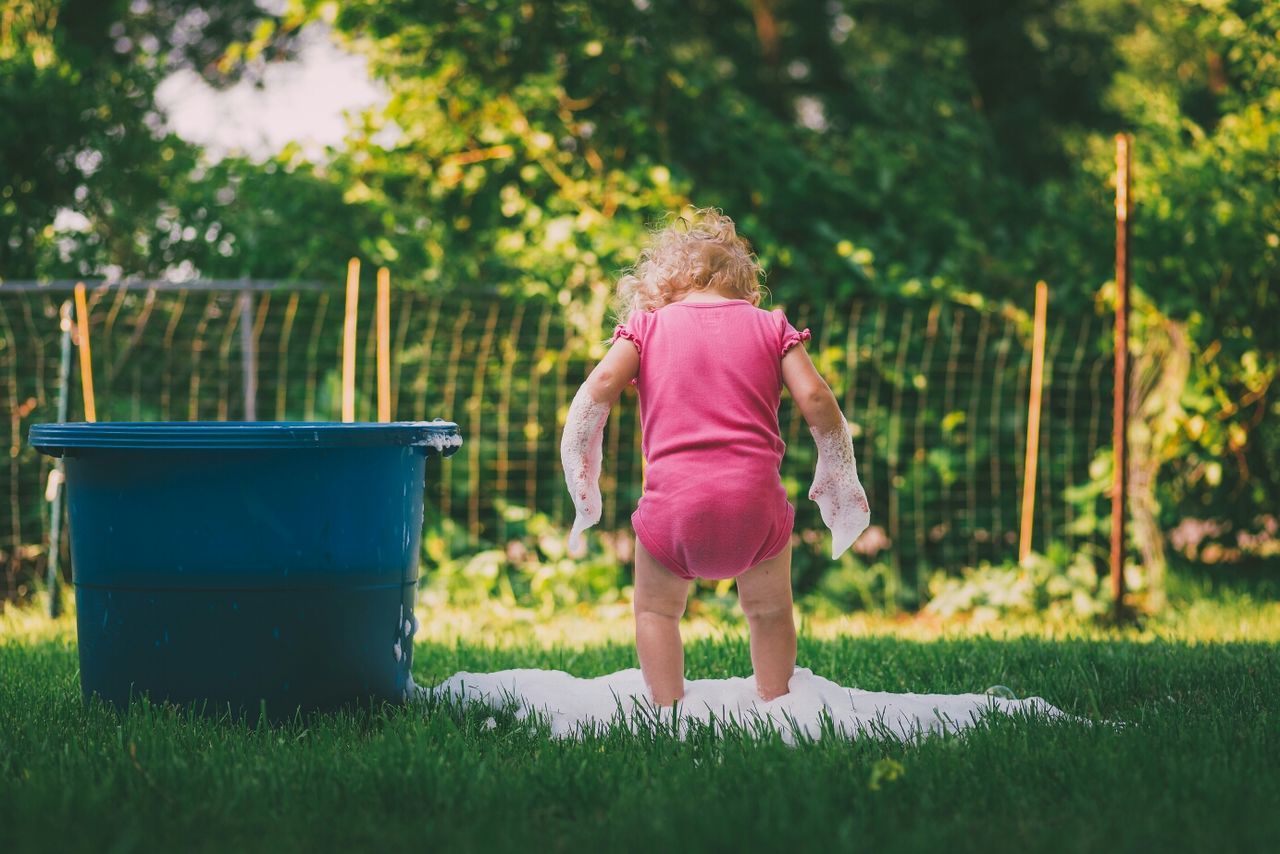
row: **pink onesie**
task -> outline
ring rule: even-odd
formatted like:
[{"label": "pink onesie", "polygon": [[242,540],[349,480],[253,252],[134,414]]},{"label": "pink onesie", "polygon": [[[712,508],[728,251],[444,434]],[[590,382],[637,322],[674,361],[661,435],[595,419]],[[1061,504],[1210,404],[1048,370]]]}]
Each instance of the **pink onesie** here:
[{"label": "pink onesie", "polygon": [[613,334],[633,341],[640,354],[639,374],[633,382],[639,393],[643,451],[647,465],[644,492],[631,518],[636,534],[647,550],[673,573],[683,578],[723,579],[738,576],[759,562],[777,555],[790,540],[795,512],[778,475],[785,448],[777,418],[782,386],[781,357],[790,347],[810,337],[810,330],[796,331],[779,308],[771,312],[737,299],[717,302],[677,302],[651,312],[637,312]]}]

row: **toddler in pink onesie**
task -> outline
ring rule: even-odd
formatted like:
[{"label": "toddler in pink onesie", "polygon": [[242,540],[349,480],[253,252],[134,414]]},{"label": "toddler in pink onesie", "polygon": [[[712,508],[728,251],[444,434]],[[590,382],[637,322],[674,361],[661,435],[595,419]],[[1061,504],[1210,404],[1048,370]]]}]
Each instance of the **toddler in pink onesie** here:
[{"label": "toddler in pink onesie", "polygon": [[643,452],[647,464],[644,491],[631,518],[638,539],[669,571],[683,578],[723,579],[736,577],[762,561],[774,557],[789,544],[795,514],[779,476],[785,445],[779,434],[778,411],[783,355],[811,335],[808,329],[797,331],[780,310],[766,311],[741,298],[708,300],[688,297],[653,311],[634,312],[614,333],[634,344],[641,361],[635,384],[639,393]]},{"label": "toddler in pink onesie", "polygon": [[846,549],[869,524],[869,507],[858,477],[847,424],[829,387],[814,368],[802,343],[810,337],[809,329],[797,330],[781,311],[760,309],[760,266],[730,219],[713,210],[698,210],[653,235],[634,271],[619,281],[613,346],[580,389],[570,408],[561,447],[567,482],[577,511],[570,549],[582,553],[581,532],[599,519],[601,502],[598,485],[603,430],[610,408],[629,383],[638,393],[646,473],[643,494],[631,518],[636,535],[634,612],[640,665],[655,703],[666,706],[683,697],[684,674],[679,625],[692,579],[736,579],[740,602],[749,623],[756,688],[765,701],[786,693],[795,662],[796,644],[790,580],[791,537],[795,510],[778,475],[785,448],[777,418],[782,387],[787,387],[819,446],[818,466],[810,492],[833,535],[833,558]]}]

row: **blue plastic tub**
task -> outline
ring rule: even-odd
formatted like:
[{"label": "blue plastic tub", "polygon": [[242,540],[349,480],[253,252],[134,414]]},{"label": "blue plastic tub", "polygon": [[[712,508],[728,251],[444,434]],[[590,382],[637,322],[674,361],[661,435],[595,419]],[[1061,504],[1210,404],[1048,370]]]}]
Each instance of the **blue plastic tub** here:
[{"label": "blue plastic tub", "polygon": [[196,705],[206,712],[257,715],[264,708],[270,718],[370,701],[400,702],[408,697],[425,471],[428,457],[452,455],[461,443],[456,423],[438,422],[388,424],[248,423],[45,424],[32,427],[30,443],[47,455],[64,457],[83,691],[121,707],[145,693],[153,700]]}]

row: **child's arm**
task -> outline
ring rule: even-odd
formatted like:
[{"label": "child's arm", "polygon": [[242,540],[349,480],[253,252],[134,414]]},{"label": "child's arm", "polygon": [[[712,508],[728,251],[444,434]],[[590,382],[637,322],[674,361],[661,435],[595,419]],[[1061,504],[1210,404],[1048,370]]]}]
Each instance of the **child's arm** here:
[{"label": "child's arm", "polygon": [[819,505],[823,521],[832,532],[832,559],[836,558],[852,545],[869,524],[870,518],[868,501],[857,474],[856,462],[848,425],[831,389],[815,368],[806,350],[797,345],[786,352],[782,360],[783,381],[808,424],[818,449],[818,459],[813,483],[808,496]]},{"label": "child's arm", "polygon": [[603,434],[610,410],[628,383],[637,375],[639,367],[639,352],[630,340],[619,338],[577,391],[568,411],[561,443],[562,463],[568,488],[576,510],[575,520],[569,539],[569,551],[572,556],[581,557],[586,550],[582,533],[599,521],[602,510],[602,498],[599,487],[601,468]]}]

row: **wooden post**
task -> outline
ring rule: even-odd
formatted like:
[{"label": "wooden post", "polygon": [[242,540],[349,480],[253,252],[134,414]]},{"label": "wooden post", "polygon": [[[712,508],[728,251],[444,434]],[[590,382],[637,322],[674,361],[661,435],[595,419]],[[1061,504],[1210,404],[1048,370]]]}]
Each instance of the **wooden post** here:
[{"label": "wooden post", "polygon": [[383,267],[378,270],[377,283],[376,329],[377,343],[377,395],[378,422],[391,422],[390,354],[390,276],[387,268]]},{"label": "wooden post", "polygon": [[257,369],[257,358],[254,328],[254,302],[250,289],[241,289],[239,296],[240,304],[240,320],[244,406],[244,421],[256,422]]},{"label": "wooden post", "polygon": [[86,285],[82,282],[78,282],[74,290],[76,309],[77,332],[80,360],[82,392],[84,404],[85,420],[91,423],[96,421],[96,409],[94,393],[89,332],[89,321],[86,292]]},{"label": "wooden post", "polygon": [[1025,454],[1019,563],[1025,565],[1030,556],[1038,456],[1046,316],[1048,292],[1046,282],[1040,281],[1036,286],[1032,361],[1026,449]]},{"label": "wooden post", "polygon": [[1127,432],[1129,385],[1128,366],[1129,266],[1131,159],[1131,138],[1126,134],[1117,134],[1116,139],[1116,180],[1115,213],[1116,223],[1115,262],[1116,307],[1115,312],[1113,424],[1113,466],[1110,562],[1110,572],[1115,613],[1118,617],[1124,609],[1125,580],[1123,571],[1126,547],[1127,450]]},{"label": "wooden post", "polygon": [[346,300],[343,351],[342,398],[342,421],[348,423],[355,422],[355,387],[357,322],[360,261],[356,257],[349,260],[346,290]]}]

